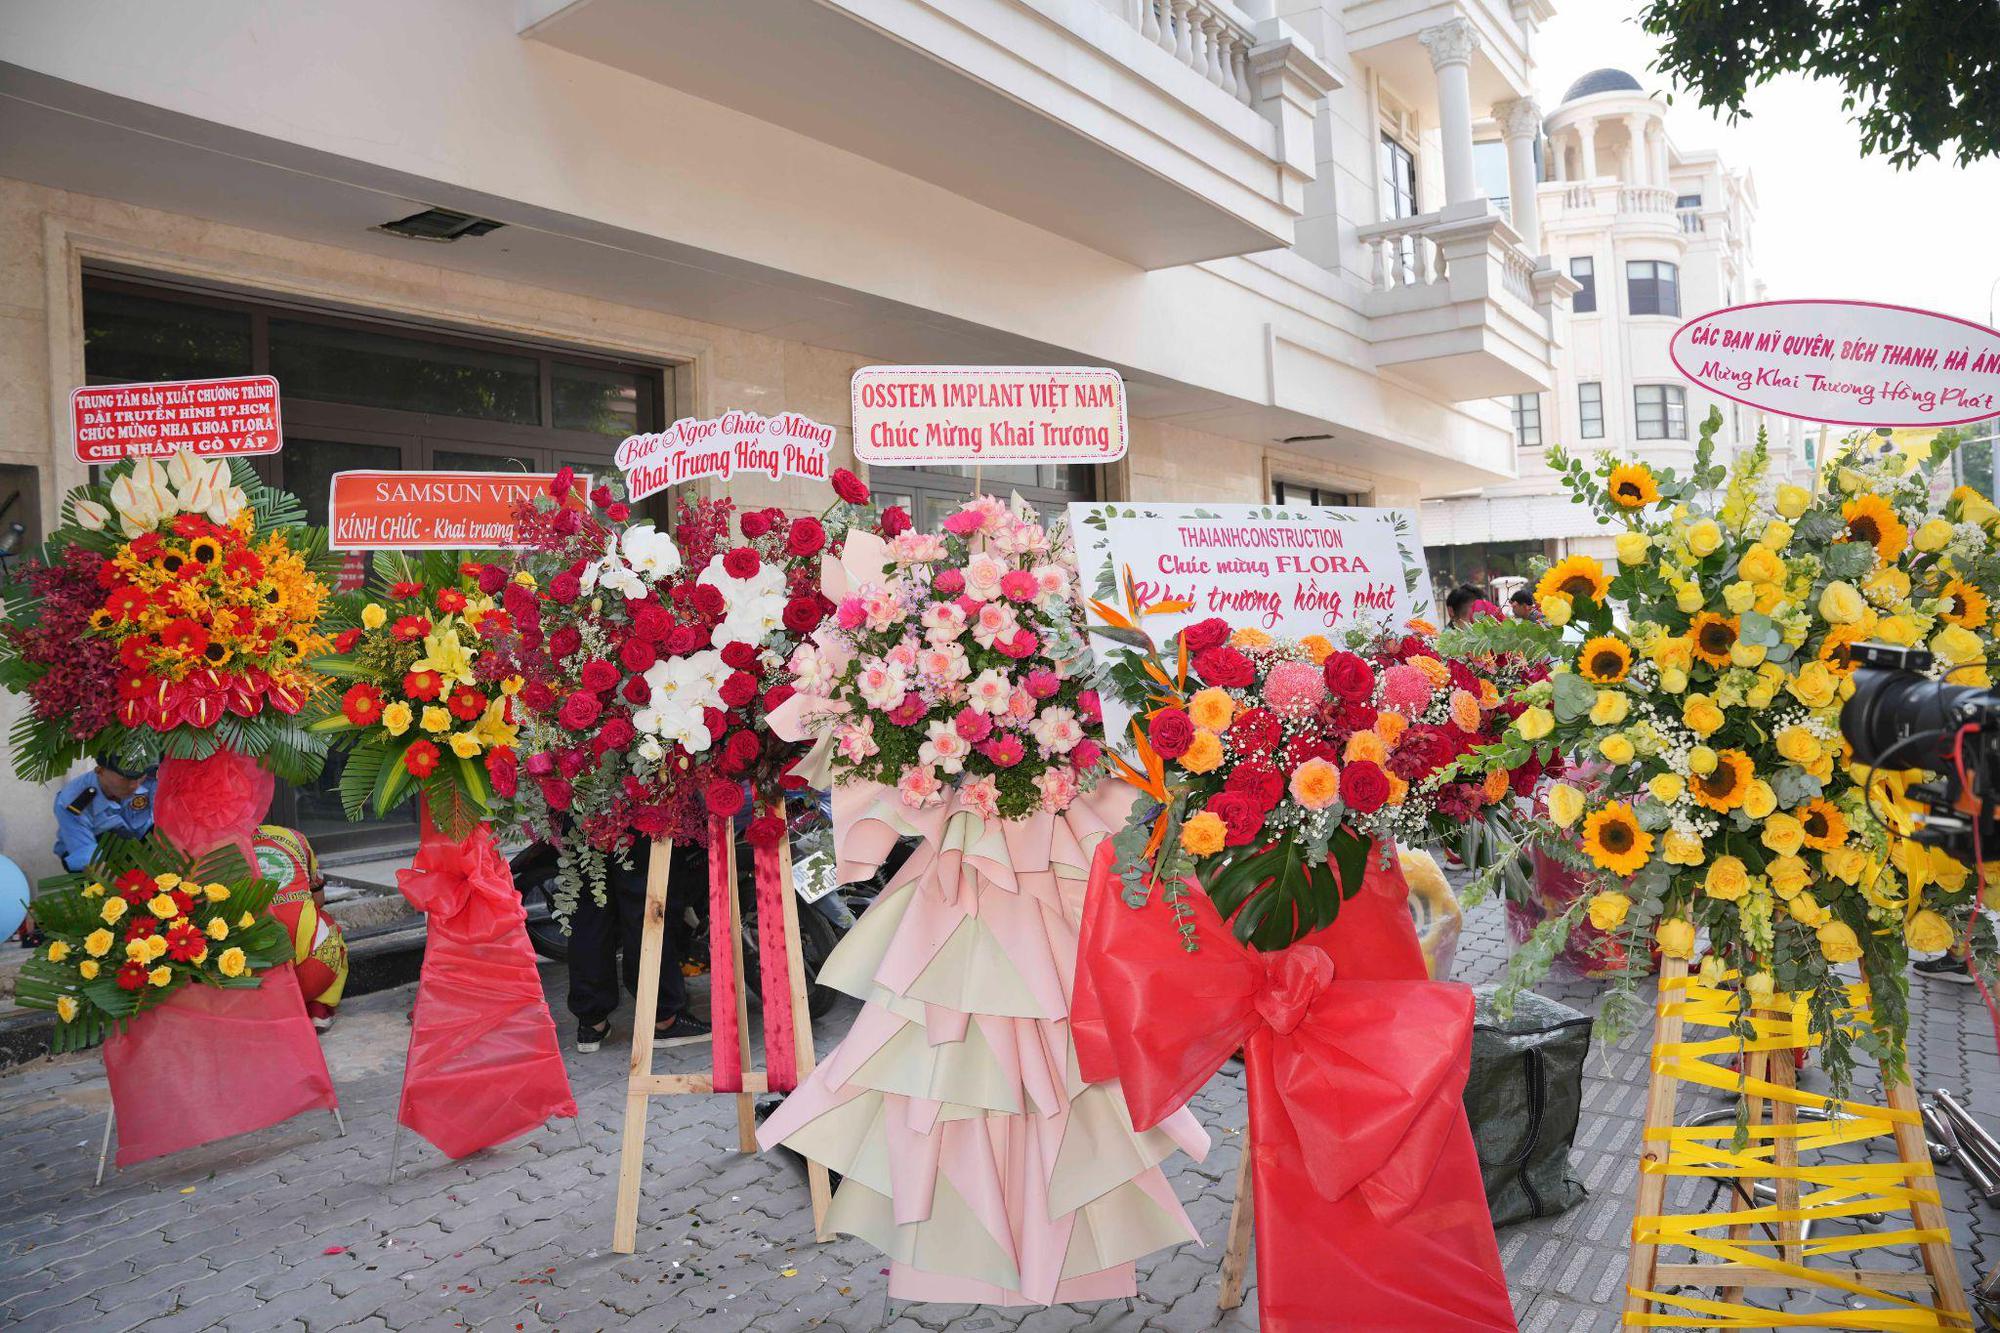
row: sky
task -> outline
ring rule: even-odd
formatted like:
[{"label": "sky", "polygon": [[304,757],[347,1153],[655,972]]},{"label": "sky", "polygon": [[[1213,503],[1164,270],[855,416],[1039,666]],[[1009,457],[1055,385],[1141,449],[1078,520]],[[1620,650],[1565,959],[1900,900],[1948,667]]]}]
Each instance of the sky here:
[{"label": "sky", "polygon": [[[1714,148],[1728,166],[1750,169],[1759,206],[1753,237],[1755,267],[1771,299],[1817,297],[1868,300],[1915,306],[1989,324],[1989,302],[2000,300],[2000,158],[1966,168],[1933,159],[1911,170],[1897,170],[1881,157],[1863,158],[1858,133],[1841,108],[1838,84],[1785,76],[1752,90],[1745,102],[1751,116],[1727,126],[1679,92],[1667,113],[1668,134],[1681,151]],[[1545,114],[1579,74],[1608,65],[1628,70],[1651,92],[1668,91],[1666,79],[1649,69],[1658,44],[1637,26],[1635,0],[1558,0],[1557,13],[1539,32],[1535,50]]]}]

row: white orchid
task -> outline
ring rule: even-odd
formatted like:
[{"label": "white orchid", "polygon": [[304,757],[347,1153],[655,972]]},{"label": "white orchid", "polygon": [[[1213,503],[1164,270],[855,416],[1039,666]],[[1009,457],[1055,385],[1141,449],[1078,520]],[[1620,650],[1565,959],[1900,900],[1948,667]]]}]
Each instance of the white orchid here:
[{"label": "white orchid", "polygon": [[615,533],[606,540],[604,556],[584,568],[580,577],[580,588],[585,595],[592,594],[601,586],[608,590],[619,592],[627,601],[642,598],[646,595],[646,584],[624,560],[618,549],[619,539]]},{"label": "white orchid", "polygon": [[656,581],[679,572],[682,564],[679,550],[671,535],[659,531],[652,523],[641,523],[627,530],[623,535],[622,546],[625,559],[640,576],[650,581]]},{"label": "white orchid", "polygon": [[706,727],[705,709],[721,706],[719,683],[730,671],[717,651],[708,650],[681,658],[670,658],[657,662],[643,674],[652,694],[647,705],[634,713],[633,722],[636,730],[678,744],[691,753],[704,752],[714,739]]},{"label": "white orchid", "polygon": [[716,587],[723,597],[725,614],[713,633],[714,641],[720,643],[740,642],[756,646],[782,625],[786,594],[786,575],[782,567],[764,562],[749,578],[738,579],[724,567],[724,557],[719,555],[712,559],[697,581]]}]

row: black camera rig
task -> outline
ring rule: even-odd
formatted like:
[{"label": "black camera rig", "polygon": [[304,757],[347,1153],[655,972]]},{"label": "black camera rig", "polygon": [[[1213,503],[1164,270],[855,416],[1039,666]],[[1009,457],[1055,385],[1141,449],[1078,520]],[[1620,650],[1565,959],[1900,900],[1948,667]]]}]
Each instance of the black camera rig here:
[{"label": "black camera rig", "polygon": [[1926,805],[1915,835],[1918,842],[1941,847],[1966,862],[2000,853],[2000,823],[1994,815],[2000,804],[2000,692],[1986,686],[1954,684],[1930,676],[1935,659],[1926,650],[1863,642],[1846,649],[1848,660],[1856,665],[1853,692],[1841,710],[1840,726],[1859,763],[1883,770],[1921,769],[1936,773],[1936,779],[1908,787],[1908,795]]}]

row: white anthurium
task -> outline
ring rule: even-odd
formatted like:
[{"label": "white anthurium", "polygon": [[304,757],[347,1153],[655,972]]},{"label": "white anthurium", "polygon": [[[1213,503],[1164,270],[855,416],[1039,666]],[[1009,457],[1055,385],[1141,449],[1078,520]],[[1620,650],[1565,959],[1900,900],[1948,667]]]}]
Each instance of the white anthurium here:
[{"label": "white anthurium", "polygon": [[679,573],[682,564],[679,550],[670,534],[660,532],[652,523],[641,523],[627,530],[622,537],[622,550],[625,559],[636,573],[650,583]]},{"label": "white anthurium", "polygon": [[250,505],[244,488],[232,485],[218,492],[206,512],[211,521],[221,524],[230,523]]},{"label": "white anthurium", "polygon": [[105,506],[94,501],[85,499],[77,501],[73,508],[73,517],[80,526],[91,531],[101,531],[107,526],[111,513]]}]

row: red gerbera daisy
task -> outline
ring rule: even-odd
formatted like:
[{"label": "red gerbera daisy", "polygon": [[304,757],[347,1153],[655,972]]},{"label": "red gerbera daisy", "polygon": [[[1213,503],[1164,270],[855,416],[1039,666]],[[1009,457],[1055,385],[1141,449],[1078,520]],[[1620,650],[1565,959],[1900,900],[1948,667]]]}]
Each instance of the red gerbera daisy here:
[{"label": "red gerbera daisy", "polygon": [[152,600],[144,590],[127,585],[113,590],[103,605],[120,621],[138,620]]},{"label": "red gerbera daisy", "polygon": [[206,630],[194,620],[184,617],[168,623],[160,632],[160,639],[165,648],[183,650],[191,656],[199,655],[208,645],[209,637]]},{"label": "red gerbera daisy", "polygon": [[418,740],[411,743],[405,753],[405,766],[412,775],[418,778],[424,778],[433,774],[439,762],[440,754],[437,746],[427,740]]},{"label": "red gerbera daisy", "polygon": [[380,692],[374,685],[363,682],[352,685],[343,696],[341,704],[342,712],[349,722],[358,727],[370,726],[380,719],[383,709],[383,700]]},{"label": "red gerbera daisy", "polygon": [[445,684],[442,677],[437,671],[427,669],[408,672],[403,679],[403,688],[406,695],[412,699],[428,702],[438,700]]},{"label": "red gerbera daisy", "polygon": [[117,983],[120,988],[129,991],[141,990],[147,983],[147,968],[143,964],[134,961],[123,964],[119,969],[117,975]]},{"label": "red gerbera daisy", "polygon": [[472,721],[477,719],[485,709],[487,702],[486,696],[478,690],[467,687],[462,687],[453,691],[449,699],[448,708],[453,715],[463,721]]},{"label": "red gerbera daisy", "polygon": [[469,601],[463,592],[454,588],[446,588],[439,591],[436,598],[436,603],[440,612],[448,614],[463,611]]},{"label": "red gerbera daisy", "polygon": [[225,572],[238,575],[247,580],[253,581],[262,578],[265,570],[264,563],[259,555],[245,547],[239,546],[229,551],[224,560],[223,565]]},{"label": "red gerbera daisy", "polygon": [[418,597],[423,593],[424,589],[422,583],[411,581],[398,581],[392,584],[390,591],[391,596],[397,599],[404,599]]},{"label": "red gerbera daisy", "polygon": [[167,955],[177,962],[193,962],[206,952],[207,941],[202,931],[187,920],[180,920],[167,931]]},{"label": "red gerbera daisy", "polygon": [[426,617],[415,615],[405,615],[397,619],[392,628],[393,637],[412,641],[422,639],[432,631],[432,622]]}]

